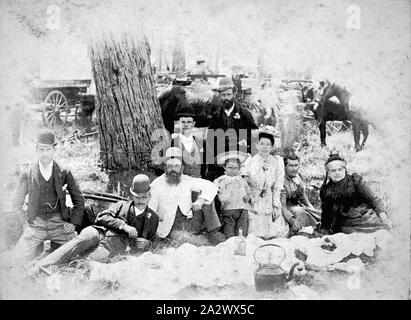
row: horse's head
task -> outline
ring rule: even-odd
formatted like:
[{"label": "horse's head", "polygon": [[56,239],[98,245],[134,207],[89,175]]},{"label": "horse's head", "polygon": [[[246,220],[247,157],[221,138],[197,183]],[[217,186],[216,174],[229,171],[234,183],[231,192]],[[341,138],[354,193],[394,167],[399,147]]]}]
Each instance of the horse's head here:
[{"label": "horse's head", "polygon": [[320,80],[316,85],[316,89],[313,91],[315,92],[314,97],[314,101],[320,103],[318,104],[322,104],[327,100],[333,96],[333,83],[326,79],[324,80]]},{"label": "horse's head", "polygon": [[308,84],[303,86],[301,90],[302,94],[302,101],[305,102],[305,103],[314,101],[315,96],[314,89],[313,85],[310,83]]}]

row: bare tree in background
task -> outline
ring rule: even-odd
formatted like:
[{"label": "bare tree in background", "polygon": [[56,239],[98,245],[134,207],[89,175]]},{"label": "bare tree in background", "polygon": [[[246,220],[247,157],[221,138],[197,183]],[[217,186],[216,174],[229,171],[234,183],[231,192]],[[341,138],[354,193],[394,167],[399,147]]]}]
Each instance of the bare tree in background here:
[{"label": "bare tree in background", "polygon": [[178,73],[177,74],[177,76],[181,76],[184,72],[186,67],[185,58],[185,52],[182,41],[178,38],[176,38],[172,57],[172,72]]},{"label": "bare tree in background", "polygon": [[93,75],[96,86],[96,108],[100,137],[101,160],[104,169],[114,171],[122,171],[134,169],[144,171],[148,169],[151,158],[151,152],[152,146],[151,135],[155,129],[164,127],[160,107],[156,95],[153,72],[150,62],[150,47],[146,38],[135,39],[125,35],[117,38],[111,35],[92,40],[89,49]]}]

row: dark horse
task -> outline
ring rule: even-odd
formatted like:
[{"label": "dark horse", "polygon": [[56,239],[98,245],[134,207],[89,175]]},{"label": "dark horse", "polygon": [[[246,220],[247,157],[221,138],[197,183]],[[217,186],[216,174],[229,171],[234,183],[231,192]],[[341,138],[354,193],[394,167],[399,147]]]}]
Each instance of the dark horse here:
[{"label": "dark horse", "polygon": [[180,109],[188,106],[193,108],[195,115],[196,127],[208,127],[212,115],[217,109],[220,106],[221,102],[218,96],[212,92],[212,90],[205,87],[193,92],[189,91],[186,87],[178,85],[172,85],[158,94],[159,101],[162,113],[162,116],[164,123],[166,129],[170,134],[174,132],[174,120]]},{"label": "dark horse", "polygon": [[[369,124],[366,120],[362,119],[361,116],[350,107],[350,101],[351,95],[344,87],[326,80],[320,82],[319,90],[314,93],[314,88],[303,88],[303,95],[306,101],[315,100],[314,104],[308,104],[309,108],[314,112],[315,118],[319,121],[320,137],[322,146],[326,146],[326,121],[350,121],[352,125],[355,145],[355,151],[361,151],[364,147],[369,134],[368,126]],[[339,101],[339,103],[329,99],[332,97],[336,97]],[[363,134],[363,139],[360,145],[360,137],[361,131]]]}]

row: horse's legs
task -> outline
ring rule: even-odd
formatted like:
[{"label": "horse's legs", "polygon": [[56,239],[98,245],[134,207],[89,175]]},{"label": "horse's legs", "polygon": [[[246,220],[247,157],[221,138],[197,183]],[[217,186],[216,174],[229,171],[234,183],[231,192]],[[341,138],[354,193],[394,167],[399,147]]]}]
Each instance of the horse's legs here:
[{"label": "horse's legs", "polygon": [[356,152],[361,151],[361,147],[359,143],[360,137],[360,121],[359,121],[356,119],[352,119],[352,125],[354,138],[355,146],[355,150]]},{"label": "horse's legs", "polygon": [[369,134],[368,122],[367,124],[365,121],[360,121],[361,130],[363,134],[363,140],[361,144],[361,148],[364,148],[366,142]]},{"label": "horse's legs", "polygon": [[326,121],[320,121],[319,127],[320,133],[321,146],[323,147],[326,146]]}]

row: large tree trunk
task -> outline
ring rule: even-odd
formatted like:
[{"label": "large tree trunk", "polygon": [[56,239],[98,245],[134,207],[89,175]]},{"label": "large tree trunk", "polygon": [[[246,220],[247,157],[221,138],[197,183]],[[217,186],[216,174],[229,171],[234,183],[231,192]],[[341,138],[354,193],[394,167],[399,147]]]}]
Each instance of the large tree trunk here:
[{"label": "large tree trunk", "polygon": [[93,74],[96,86],[96,108],[100,137],[101,160],[104,169],[112,171],[122,171],[134,169],[141,171],[147,170],[150,166],[152,145],[151,136],[154,130],[163,127],[160,107],[156,95],[153,74],[150,62],[150,49],[147,39],[132,39],[126,36],[115,38],[111,36],[92,42],[90,46],[90,55]]}]

